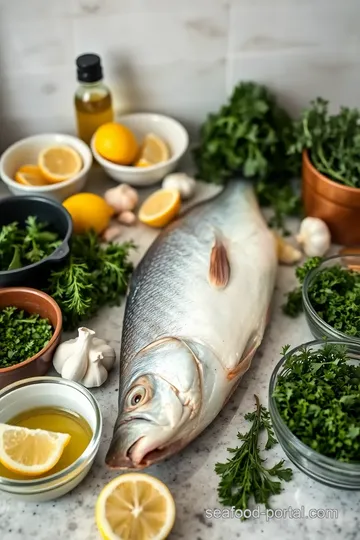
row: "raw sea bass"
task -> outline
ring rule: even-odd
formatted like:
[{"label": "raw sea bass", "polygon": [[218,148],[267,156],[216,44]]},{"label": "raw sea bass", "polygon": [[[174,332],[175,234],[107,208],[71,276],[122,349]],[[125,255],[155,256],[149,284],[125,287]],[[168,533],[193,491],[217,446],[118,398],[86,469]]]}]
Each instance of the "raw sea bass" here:
[{"label": "raw sea bass", "polygon": [[277,270],[277,258],[274,239],[261,214],[251,184],[239,181],[230,183],[224,191],[214,199],[191,210],[163,231],[150,247],[133,275],[126,305],[123,327],[120,367],[119,412],[106,462],[110,468],[127,469],[141,469],[172,455],[184,447],[209,425],[221,410],[241,377],[247,370],[264,334]]}]

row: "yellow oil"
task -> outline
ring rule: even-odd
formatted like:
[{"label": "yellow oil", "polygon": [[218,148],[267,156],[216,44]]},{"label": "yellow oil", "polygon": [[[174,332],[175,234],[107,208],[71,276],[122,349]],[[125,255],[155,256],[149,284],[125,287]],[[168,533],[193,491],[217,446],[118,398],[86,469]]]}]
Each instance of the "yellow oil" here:
[{"label": "yellow oil", "polygon": [[[42,407],[33,409],[23,412],[6,422],[7,424],[25,427],[31,429],[41,429],[55,432],[68,433],[71,437],[70,442],[65,448],[61,458],[54,468],[37,478],[45,477],[51,475],[64,469],[76,461],[86,449],[90,442],[93,434],[91,428],[85,419],[75,413],[64,409],[52,407]],[[30,478],[26,476],[12,472],[0,463],[0,476],[18,480],[29,480]]]},{"label": "yellow oil", "polygon": [[89,96],[89,99],[85,101],[78,96],[75,96],[75,105],[78,135],[82,140],[88,144],[90,144],[91,139],[98,127],[105,123],[113,121],[113,112],[111,94],[93,93]]}]

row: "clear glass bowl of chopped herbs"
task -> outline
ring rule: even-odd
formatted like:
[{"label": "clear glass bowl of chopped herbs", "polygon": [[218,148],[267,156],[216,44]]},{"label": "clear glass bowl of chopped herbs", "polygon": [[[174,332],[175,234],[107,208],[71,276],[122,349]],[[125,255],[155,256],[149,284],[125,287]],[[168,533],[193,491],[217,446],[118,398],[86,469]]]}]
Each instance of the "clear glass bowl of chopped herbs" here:
[{"label": "clear glass bowl of chopped herbs", "polygon": [[302,290],[302,297],[304,310],[308,325],[315,338],[320,339],[324,338],[353,341],[360,346],[360,255],[343,255],[330,257],[322,261],[320,265],[310,271],[305,278]]},{"label": "clear glass bowl of chopped herbs", "polygon": [[269,411],[276,436],[287,456],[300,470],[315,480],[332,487],[360,491],[360,346],[350,341],[333,341],[312,341],[291,350],[289,346],[284,347],[282,358],[276,366],[271,377],[269,387]]}]

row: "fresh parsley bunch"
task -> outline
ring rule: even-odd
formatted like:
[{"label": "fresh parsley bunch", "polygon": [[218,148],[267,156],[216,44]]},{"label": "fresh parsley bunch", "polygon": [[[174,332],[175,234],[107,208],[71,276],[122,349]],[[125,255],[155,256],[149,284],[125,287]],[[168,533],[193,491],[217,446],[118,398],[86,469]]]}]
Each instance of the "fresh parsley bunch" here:
[{"label": "fresh parsley bunch", "polygon": [[299,198],[290,183],[291,179],[299,175],[301,161],[298,155],[289,155],[288,151],[293,142],[293,123],[286,111],[279,106],[274,98],[266,87],[252,82],[244,82],[236,86],[228,102],[215,114],[211,114],[201,128],[199,146],[195,149],[194,156],[199,178],[208,182],[222,184],[232,177],[240,176],[254,180],[260,203],[274,208],[274,224],[281,227],[284,216],[299,213]]},{"label": "fresh parsley bunch", "polygon": [[337,114],[330,114],[327,100],[318,98],[311,102],[310,108],[304,110],[299,121],[294,124],[294,141],[288,152],[293,155],[301,153],[304,149],[308,150],[310,159],[316,169],[332,180],[350,187],[360,187],[360,110],[342,107]]}]

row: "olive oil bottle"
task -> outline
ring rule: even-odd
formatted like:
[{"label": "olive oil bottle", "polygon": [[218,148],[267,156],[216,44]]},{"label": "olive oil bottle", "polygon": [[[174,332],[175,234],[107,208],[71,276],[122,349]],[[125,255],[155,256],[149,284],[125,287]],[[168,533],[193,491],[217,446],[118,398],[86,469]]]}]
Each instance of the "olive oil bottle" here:
[{"label": "olive oil bottle", "polygon": [[[49,476],[66,468],[76,461],[82,454],[90,443],[93,434],[89,425],[85,419],[78,415],[65,409],[53,407],[40,407],[23,412],[6,422],[6,424],[24,427],[31,429],[41,429],[56,432],[69,434],[71,438],[60,459],[56,465],[50,470],[37,478]],[[0,476],[18,480],[29,480],[31,477],[13,472],[0,463]]]},{"label": "olive oil bottle", "polygon": [[75,105],[77,128],[78,137],[88,144],[89,144],[94,133],[98,127],[107,122],[112,122],[114,118],[112,101],[112,97],[109,89],[103,82],[103,75],[100,56],[93,54],[85,54],[78,57],[76,61],[77,69],[77,77],[79,84],[75,94]]}]

